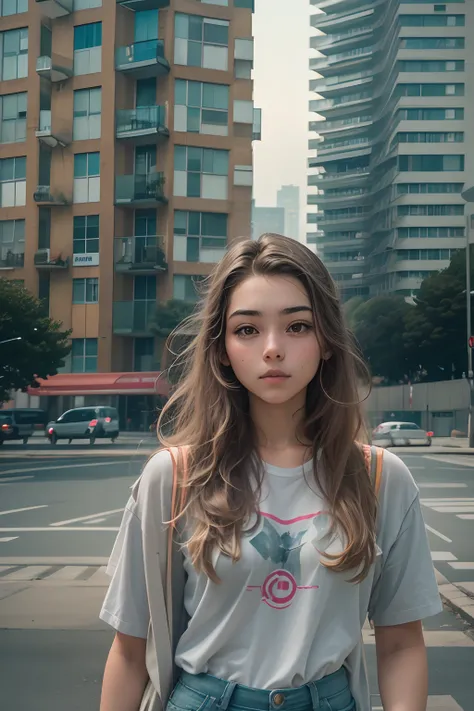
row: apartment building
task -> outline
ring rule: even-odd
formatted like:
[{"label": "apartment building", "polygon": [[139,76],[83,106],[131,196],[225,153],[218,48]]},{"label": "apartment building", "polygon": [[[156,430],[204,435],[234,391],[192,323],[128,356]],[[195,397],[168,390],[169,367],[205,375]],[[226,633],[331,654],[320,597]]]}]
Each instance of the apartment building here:
[{"label": "apartment building", "polygon": [[317,97],[310,100],[310,109],[317,116],[310,123],[311,132],[308,185],[317,192],[308,196],[308,204],[317,206],[317,211],[308,211],[308,241],[314,244],[339,284],[343,297],[391,292],[415,294],[424,277],[447,266],[453,251],[464,247],[465,205],[460,195],[472,157],[468,150],[474,137],[470,108],[474,100],[473,77],[469,69],[474,49],[471,37],[474,26],[474,2],[447,0],[439,3],[425,0],[375,0],[364,2],[353,0],[311,0],[320,12],[311,16],[311,24],[319,33],[311,38],[311,47],[321,53],[309,61],[316,76],[310,82],[310,89]]},{"label": "apartment building", "polygon": [[258,138],[260,117],[253,104],[253,49],[252,26],[253,0],[29,0],[0,0],[0,277],[19,280],[42,299],[50,315],[72,330],[72,353],[64,374],[53,377],[45,394],[54,394],[55,381],[70,395],[84,392],[75,374],[113,373],[115,386],[123,373],[147,372],[152,394],[160,366],[160,352],[151,328],[158,300],[196,300],[195,283],[208,274],[233,241],[250,236],[253,171],[251,141]]},{"label": "apartment building", "polygon": [[299,218],[300,214],[299,209],[299,200],[300,198],[299,187],[295,185],[284,185],[277,191],[277,206],[284,209],[285,220],[284,233],[285,235],[297,240],[299,239]]}]

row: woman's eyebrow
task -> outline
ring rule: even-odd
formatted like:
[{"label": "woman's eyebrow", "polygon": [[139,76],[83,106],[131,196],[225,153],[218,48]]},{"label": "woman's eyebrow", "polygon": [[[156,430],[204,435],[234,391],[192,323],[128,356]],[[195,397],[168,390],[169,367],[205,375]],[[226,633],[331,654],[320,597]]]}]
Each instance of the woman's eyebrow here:
[{"label": "woman's eyebrow", "polygon": [[[229,317],[229,319],[239,316],[259,317],[263,316],[262,312],[256,310],[244,309],[240,309],[233,312]],[[299,305],[297,306],[290,307],[283,309],[280,313],[283,315],[288,315],[300,312],[307,312],[312,313],[312,307],[305,305]]]}]

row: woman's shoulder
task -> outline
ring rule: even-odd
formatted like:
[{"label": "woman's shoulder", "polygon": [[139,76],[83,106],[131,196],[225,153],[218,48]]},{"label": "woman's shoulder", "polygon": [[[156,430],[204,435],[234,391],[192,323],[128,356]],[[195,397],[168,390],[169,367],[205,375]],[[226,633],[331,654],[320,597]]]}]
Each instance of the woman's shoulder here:
[{"label": "woman's shoulder", "polygon": [[402,520],[419,495],[419,489],[412,474],[406,464],[397,455],[392,452],[387,450],[383,450],[383,461],[382,474],[379,495],[379,516],[382,523],[390,521],[395,523]]},{"label": "woman's shoulder", "polygon": [[142,512],[151,500],[153,506],[158,505],[160,499],[171,497],[173,478],[174,462],[171,454],[168,449],[160,449],[150,456],[143,469],[141,474],[131,488],[131,494],[136,506],[137,512]]}]

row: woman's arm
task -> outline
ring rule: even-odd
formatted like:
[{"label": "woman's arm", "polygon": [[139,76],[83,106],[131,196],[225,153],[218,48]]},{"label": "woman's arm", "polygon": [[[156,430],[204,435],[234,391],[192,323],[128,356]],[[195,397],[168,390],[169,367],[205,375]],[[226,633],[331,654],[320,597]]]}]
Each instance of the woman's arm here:
[{"label": "woman's arm", "polygon": [[421,620],[395,626],[375,626],[375,634],[379,687],[384,711],[426,711],[428,692],[428,673],[426,649],[423,636]]},{"label": "woman's arm", "polygon": [[106,664],[103,681],[100,711],[138,711],[145,687],[148,680],[148,674],[145,661],[146,647],[146,640],[117,632],[111,647]]}]

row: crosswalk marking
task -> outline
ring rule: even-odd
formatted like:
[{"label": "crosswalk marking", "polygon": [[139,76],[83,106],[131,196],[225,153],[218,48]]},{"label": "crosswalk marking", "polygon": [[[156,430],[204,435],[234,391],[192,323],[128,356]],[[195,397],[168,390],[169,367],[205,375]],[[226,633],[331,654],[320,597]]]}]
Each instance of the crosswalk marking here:
[{"label": "crosswalk marking", "polygon": [[51,569],[51,566],[39,566],[28,566],[18,571],[12,572],[1,578],[2,581],[6,580],[31,581],[38,577],[50,569]]},{"label": "crosswalk marking", "polygon": [[461,514],[456,517],[463,520],[474,520],[474,514]]},{"label": "crosswalk marking", "polygon": [[452,506],[451,505],[447,506],[431,506],[432,510],[443,513],[457,513],[461,514],[474,513],[474,505],[464,506],[460,505],[456,505]]},{"label": "crosswalk marking", "polygon": [[106,573],[106,566],[101,566],[89,579],[88,583],[101,585],[103,584],[107,586],[110,582],[110,577]]},{"label": "crosswalk marking", "polygon": [[[428,703],[425,711],[464,711],[451,695],[430,695],[428,698]],[[383,706],[379,705],[372,705],[372,711],[384,711]],[[378,704],[380,702],[374,702]]]},{"label": "crosswalk marking", "polygon": [[424,498],[421,499],[422,505],[434,511],[441,513],[451,513],[456,514],[458,518],[464,518],[468,517],[468,520],[474,517],[474,498],[470,497],[453,497],[431,498]]},{"label": "crosswalk marking", "polygon": [[3,543],[10,542],[19,538],[18,536],[14,536],[12,537],[4,537],[0,538],[0,543],[3,542]]},{"label": "crosswalk marking", "polygon": [[459,570],[474,570],[474,562],[449,562],[448,564],[454,569]]},{"label": "crosswalk marking", "polygon": [[423,482],[418,484],[419,488],[440,488],[438,489],[447,488],[467,488],[467,484],[463,483],[438,483],[440,482],[434,483],[425,483]]},{"label": "crosswalk marking", "polygon": [[71,581],[76,579],[83,574],[88,570],[88,566],[66,566],[46,577],[50,581]]},{"label": "crosswalk marking", "polygon": [[455,561],[458,559],[452,553],[445,551],[433,551],[432,550],[431,555],[433,561]]},{"label": "crosswalk marking", "polygon": [[71,565],[63,565],[59,568],[53,563],[47,564],[26,565],[20,566],[13,563],[10,565],[0,565],[0,583],[7,581],[38,581],[42,583],[73,582],[86,582],[93,585],[108,586],[110,582],[110,578],[106,573],[106,565],[87,565],[83,564]]}]

